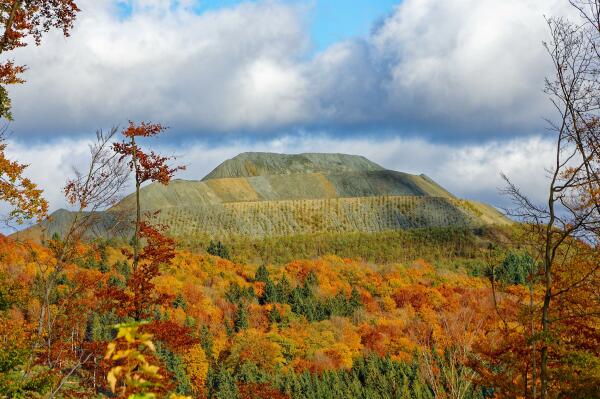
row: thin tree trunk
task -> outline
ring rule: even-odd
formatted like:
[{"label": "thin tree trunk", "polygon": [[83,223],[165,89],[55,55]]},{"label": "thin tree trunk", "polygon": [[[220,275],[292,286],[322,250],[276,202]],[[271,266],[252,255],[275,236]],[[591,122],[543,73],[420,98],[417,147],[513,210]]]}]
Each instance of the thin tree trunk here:
[{"label": "thin tree trunk", "polygon": [[531,325],[532,347],[532,399],[536,399],[537,395],[537,368],[536,349],[535,332],[533,298],[533,280],[530,283],[530,311]]},{"label": "thin tree trunk", "polygon": [[135,229],[133,251],[133,270],[136,271],[138,267],[139,261],[139,238],[141,218],[140,197],[140,188],[139,169],[137,161],[137,156],[135,139],[132,135],[131,139],[132,149],[132,161],[134,166],[135,180],[136,202],[136,214]]},{"label": "thin tree trunk", "polygon": [[21,0],[16,0],[12,5],[10,13],[8,18],[5,24],[5,30],[0,43],[0,55],[4,50],[8,42],[8,38],[13,26],[16,15],[21,3]]},{"label": "thin tree trunk", "polygon": [[48,399],[54,399],[59,392],[63,386],[78,368],[82,366],[91,357],[93,353],[89,353],[85,358],[80,357],[80,358],[77,362],[70,370],[65,376],[63,376],[59,383],[59,384],[55,389],[51,391],[48,397]]},{"label": "thin tree trunk", "polygon": [[545,288],[544,299],[542,309],[542,342],[540,368],[541,390],[541,399],[548,399],[548,336],[550,332],[549,311],[552,295],[552,277],[551,270],[553,259],[552,251],[553,239],[552,241],[553,234],[552,230],[555,221],[554,198],[553,184],[552,187],[549,200],[549,210],[550,218],[546,229],[544,263],[544,282]]},{"label": "thin tree trunk", "polygon": [[[549,310],[551,298],[551,289],[547,283],[544,298],[544,302],[542,312],[542,322],[543,342],[541,350],[541,363],[540,361],[541,371],[540,375],[541,379],[541,399],[548,399],[548,378],[549,380],[548,371],[548,350],[547,339],[549,332]],[[548,281],[552,277],[547,276]]]}]

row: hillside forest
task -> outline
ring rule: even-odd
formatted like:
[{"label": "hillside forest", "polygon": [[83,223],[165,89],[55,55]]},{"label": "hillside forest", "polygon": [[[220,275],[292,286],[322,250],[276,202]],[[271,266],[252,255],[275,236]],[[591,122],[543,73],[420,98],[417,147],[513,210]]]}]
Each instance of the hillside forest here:
[{"label": "hillside forest", "polygon": [[[176,160],[148,149],[149,142],[169,133],[162,124],[130,121],[125,127],[97,133],[90,146],[88,165],[64,183],[64,195],[74,214],[61,234],[22,238],[17,235],[0,237],[0,398],[110,398],[321,399],[600,398],[600,178],[600,125],[595,104],[600,96],[599,57],[595,50],[600,34],[600,1],[571,1],[580,20],[547,19],[552,40],[544,44],[557,72],[547,79],[545,90],[558,109],[559,123],[551,127],[557,146],[545,205],[534,202],[506,177],[505,193],[515,205],[507,212],[516,222],[504,225],[432,227],[374,232],[321,232],[268,236],[174,236],[157,212],[145,212],[140,190],[152,182],[167,186],[182,168]],[[38,44],[50,29],[60,29],[67,37],[79,12],[75,0],[32,1],[0,0],[0,19],[3,25],[0,53],[8,53],[21,46]],[[11,208],[3,223],[13,226],[47,221],[49,206],[38,186],[25,176],[28,166],[5,156],[9,141],[3,136],[0,145],[0,200]],[[125,220],[132,232],[128,239],[92,238],[99,213],[115,204],[131,182],[135,198]],[[25,84],[21,76],[26,67],[7,61],[0,65],[0,116],[9,121],[11,104],[6,85]]]}]

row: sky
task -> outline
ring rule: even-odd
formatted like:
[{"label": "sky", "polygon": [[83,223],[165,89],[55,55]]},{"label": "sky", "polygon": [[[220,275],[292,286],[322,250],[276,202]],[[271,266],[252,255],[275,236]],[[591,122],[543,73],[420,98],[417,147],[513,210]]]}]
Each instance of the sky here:
[{"label": "sky", "polygon": [[11,53],[16,62],[27,65],[26,84],[11,87],[14,119],[8,152],[14,158],[30,164],[27,174],[44,189],[53,210],[66,206],[60,189],[74,168],[85,164],[88,144],[96,130],[125,125],[128,120],[158,122],[170,127],[164,139],[152,144],[157,150],[176,155],[189,168],[178,177],[198,180],[224,160],[244,151],[303,152],[339,152],[363,155],[385,167],[411,173],[425,173],[460,197],[506,206],[508,201],[499,194],[502,171],[536,200],[543,201],[546,169],[551,164],[553,141],[545,129],[544,118],[552,118],[552,107],[543,92],[544,77],[551,73],[551,63],[541,43],[548,37],[544,16],[569,15],[568,0],[253,0],[78,0],[81,12],[69,39],[51,31],[39,47],[29,46]]}]

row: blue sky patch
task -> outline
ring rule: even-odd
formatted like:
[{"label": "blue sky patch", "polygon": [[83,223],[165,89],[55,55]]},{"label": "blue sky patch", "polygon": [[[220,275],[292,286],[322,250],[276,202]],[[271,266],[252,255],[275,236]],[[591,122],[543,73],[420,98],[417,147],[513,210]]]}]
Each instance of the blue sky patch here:
[{"label": "blue sky patch", "polygon": [[[341,40],[361,36],[366,36],[377,22],[391,13],[396,5],[401,2],[398,0],[282,0],[283,3],[308,4],[312,9],[310,21],[310,28],[316,51],[320,51]],[[199,0],[195,9],[199,13],[207,11],[230,7],[244,2],[239,0]],[[129,15],[132,7],[122,3],[120,9],[124,15]],[[246,0],[245,2],[257,2],[252,0]]]},{"label": "blue sky patch", "polygon": [[323,50],[332,44],[348,38],[368,35],[371,29],[375,26],[377,22],[391,13],[399,1],[395,0],[319,0],[315,1],[311,29],[313,39],[318,50]]},{"label": "blue sky patch", "polygon": [[128,1],[122,1],[122,0],[116,2],[116,6],[119,18],[121,19],[125,19],[131,15],[133,10],[130,2]]},{"label": "blue sky patch", "polygon": [[[392,12],[395,5],[399,4],[400,0],[310,0],[306,1],[294,0],[283,0],[282,3],[303,4],[308,4],[312,10],[310,17],[310,29],[316,50],[320,51],[341,40],[359,36],[366,36],[377,22]],[[200,12],[233,6],[244,2],[239,0],[200,0],[196,9]]]}]

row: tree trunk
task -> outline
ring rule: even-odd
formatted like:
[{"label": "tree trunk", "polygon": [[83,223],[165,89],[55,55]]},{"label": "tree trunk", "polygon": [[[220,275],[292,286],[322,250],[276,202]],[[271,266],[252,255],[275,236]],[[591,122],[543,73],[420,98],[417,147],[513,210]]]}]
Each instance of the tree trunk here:
[{"label": "tree trunk", "polygon": [[137,156],[135,139],[132,135],[131,139],[132,149],[132,161],[134,166],[135,180],[136,208],[135,230],[133,242],[133,269],[134,273],[137,270],[139,262],[139,239],[141,218],[140,197],[140,189],[141,185],[139,175],[139,169],[137,161]]},{"label": "tree trunk", "polygon": [[532,347],[532,399],[536,399],[537,395],[537,369],[536,348],[535,335],[534,312],[534,298],[533,296],[534,292],[533,285],[534,281],[530,281],[530,311],[531,325]]},{"label": "tree trunk", "polygon": [[0,55],[4,50],[8,42],[8,37],[13,26],[16,14],[20,6],[21,0],[16,0],[12,5],[10,13],[8,18],[5,24],[5,28],[0,45]]},{"label": "tree trunk", "polygon": [[550,218],[546,229],[544,263],[544,279],[545,291],[542,309],[542,342],[540,368],[541,390],[541,399],[548,399],[548,337],[550,332],[549,311],[552,294],[552,276],[551,269],[553,261],[553,234],[552,230],[555,221],[554,204],[554,191],[552,188],[549,203]]},{"label": "tree trunk", "polygon": [[540,372],[541,386],[541,399],[548,399],[548,346],[547,341],[549,333],[549,310],[551,298],[551,288],[549,283],[551,278],[549,274],[546,278],[546,289],[544,297],[544,302],[542,312],[542,336],[543,338],[541,352]]}]

